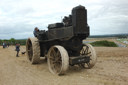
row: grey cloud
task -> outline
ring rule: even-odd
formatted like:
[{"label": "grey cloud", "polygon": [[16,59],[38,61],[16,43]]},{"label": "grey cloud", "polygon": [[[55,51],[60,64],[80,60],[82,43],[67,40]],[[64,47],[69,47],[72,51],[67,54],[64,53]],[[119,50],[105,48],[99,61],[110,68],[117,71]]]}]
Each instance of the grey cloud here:
[{"label": "grey cloud", "polygon": [[126,0],[80,0],[72,1],[66,0],[64,1],[56,0],[52,3],[49,3],[52,1],[48,0],[47,1],[39,0],[35,1],[33,0],[1,0],[0,3],[0,39],[8,38],[8,39],[13,37],[16,38],[26,38],[32,36],[33,36],[33,30],[35,26],[39,27],[39,29],[46,30],[49,23],[61,22],[61,17],[63,17],[71,13],[71,8],[80,4],[86,6],[86,7],[88,11],[88,23],[90,27],[91,33],[91,35],[108,34],[124,33],[128,33],[128,24],[127,26],[128,20],[128,1]]},{"label": "grey cloud", "polygon": [[[89,20],[87,21],[89,21],[91,32],[92,35],[105,34],[111,34],[124,33],[128,33],[128,8],[127,10],[128,6],[128,2],[125,0],[109,0],[105,1],[105,3],[101,3],[100,6],[101,6],[100,9],[96,10],[90,10],[88,14],[89,18],[88,16]],[[91,13],[92,12],[94,13]]]}]

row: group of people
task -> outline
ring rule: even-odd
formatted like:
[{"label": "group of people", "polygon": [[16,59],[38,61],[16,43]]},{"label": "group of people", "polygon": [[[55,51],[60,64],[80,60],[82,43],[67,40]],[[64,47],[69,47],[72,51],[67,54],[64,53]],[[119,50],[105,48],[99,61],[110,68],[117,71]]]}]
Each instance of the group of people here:
[{"label": "group of people", "polygon": [[[16,52],[16,57],[19,57],[20,45],[18,42],[15,46],[15,50],[17,53]],[[37,36],[37,34],[35,33],[39,32],[39,30],[36,26],[33,33],[36,38]],[[9,47],[10,44],[5,42],[3,42],[3,48]]]},{"label": "group of people", "polygon": [[10,44],[5,42],[3,42],[3,48],[6,48],[10,46]]},{"label": "group of people", "polygon": [[[17,43],[15,46],[15,50],[17,53],[16,52],[16,57],[19,57],[20,46],[21,45]],[[10,46],[10,44],[9,43],[3,42],[3,48],[6,48]]]}]

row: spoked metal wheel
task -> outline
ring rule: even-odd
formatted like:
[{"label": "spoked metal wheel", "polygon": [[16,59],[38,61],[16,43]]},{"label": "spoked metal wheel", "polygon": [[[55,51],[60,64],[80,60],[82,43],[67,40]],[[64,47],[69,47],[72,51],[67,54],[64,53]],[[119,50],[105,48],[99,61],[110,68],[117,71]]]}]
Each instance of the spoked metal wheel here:
[{"label": "spoked metal wheel", "polygon": [[40,48],[39,44],[38,39],[34,37],[35,38],[29,38],[26,42],[26,51],[28,60],[33,64],[39,63],[40,59]]},{"label": "spoked metal wheel", "polygon": [[49,69],[51,73],[60,75],[65,73],[69,66],[69,57],[67,52],[62,46],[56,45],[54,46],[52,46],[49,50],[48,55],[48,59],[47,57],[48,61],[47,60],[49,68]]},{"label": "spoked metal wheel", "polygon": [[82,51],[81,49],[80,55],[84,55],[90,57],[90,61],[88,63],[82,64],[81,65],[88,69],[92,68],[95,64],[97,59],[96,53],[94,48],[91,46],[93,45],[87,44],[86,43],[84,47],[83,45]]}]

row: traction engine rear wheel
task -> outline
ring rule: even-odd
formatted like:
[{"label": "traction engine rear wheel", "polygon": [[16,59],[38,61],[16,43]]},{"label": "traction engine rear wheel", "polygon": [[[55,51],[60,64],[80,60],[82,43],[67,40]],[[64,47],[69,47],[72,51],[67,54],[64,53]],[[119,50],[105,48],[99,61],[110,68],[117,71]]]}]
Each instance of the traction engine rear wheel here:
[{"label": "traction engine rear wheel", "polygon": [[40,62],[40,48],[38,40],[36,37],[32,37],[34,38],[29,38],[26,42],[26,51],[28,60],[33,64],[36,64]]},{"label": "traction engine rear wheel", "polygon": [[80,65],[83,66],[85,68],[89,69],[93,67],[95,65],[97,58],[95,50],[92,46],[93,45],[87,44],[86,43],[84,47],[83,45],[82,51],[81,49],[80,55],[84,55],[90,57],[90,61],[88,63],[82,64]]},{"label": "traction engine rear wheel", "polygon": [[49,68],[49,69],[51,73],[55,74],[60,75],[65,73],[69,66],[69,57],[67,52],[64,48],[64,47],[57,45],[53,46],[49,49],[48,55],[48,59],[47,57],[48,61],[47,60]]}]

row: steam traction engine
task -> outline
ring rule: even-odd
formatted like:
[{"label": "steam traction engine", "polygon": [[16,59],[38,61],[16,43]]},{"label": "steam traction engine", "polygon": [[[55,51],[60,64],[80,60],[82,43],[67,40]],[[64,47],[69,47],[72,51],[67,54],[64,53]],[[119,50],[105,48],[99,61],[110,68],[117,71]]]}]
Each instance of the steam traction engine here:
[{"label": "steam traction engine", "polygon": [[50,24],[48,27],[48,31],[42,30],[36,33],[36,37],[30,38],[27,39],[26,44],[26,51],[28,59],[32,64],[35,64],[40,62],[40,57],[46,57],[47,59],[48,66],[51,73],[60,75],[65,73],[69,66],[69,65],[74,66],[72,65],[77,65],[81,66],[85,68],[91,68],[95,65],[96,61],[96,54],[94,48],[89,44],[84,44],[83,45],[82,40],[87,38],[89,35],[89,27],[87,23],[87,11],[84,6],[78,6],[72,9],[72,14],[67,17],[65,17],[63,18],[63,22],[61,23]]}]

